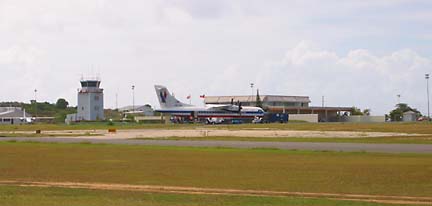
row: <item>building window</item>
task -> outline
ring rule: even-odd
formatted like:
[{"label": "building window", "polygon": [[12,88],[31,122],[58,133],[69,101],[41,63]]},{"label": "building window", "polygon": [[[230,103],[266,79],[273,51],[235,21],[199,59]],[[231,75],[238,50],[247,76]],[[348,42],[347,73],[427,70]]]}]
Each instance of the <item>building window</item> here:
[{"label": "building window", "polygon": [[100,98],[97,94],[94,99],[96,100],[94,101],[98,101]]},{"label": "building window", "polygon": [[84,107],[82,107],[82,110],[84,110]]}]

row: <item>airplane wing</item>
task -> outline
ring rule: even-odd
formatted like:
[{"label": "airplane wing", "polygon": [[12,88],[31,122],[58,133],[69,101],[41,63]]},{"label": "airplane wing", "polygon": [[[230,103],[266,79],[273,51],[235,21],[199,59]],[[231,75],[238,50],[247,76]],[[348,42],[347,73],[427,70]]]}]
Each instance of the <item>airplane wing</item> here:
[{"label": "airplane wing", "polygon": [[240,110],[238,105],[207,105],[209,110],[215,110],[232,111],[238,111]]}]

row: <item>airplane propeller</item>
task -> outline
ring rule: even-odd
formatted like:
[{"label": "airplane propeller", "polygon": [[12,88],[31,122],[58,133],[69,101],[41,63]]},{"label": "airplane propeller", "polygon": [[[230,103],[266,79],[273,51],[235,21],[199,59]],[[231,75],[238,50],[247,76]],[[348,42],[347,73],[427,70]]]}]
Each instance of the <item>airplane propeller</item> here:
[{"label": "airplane propeller", "polygon": [[[231,105],[234,106],[237,106],[237,108],[236,108],[238,113],[240,113],[242,109],[243,109],[241,105],[243,104],[238,100],[235,104],[234,102],[234,98],[231,98]],[[235,107],[233,108],[232,106],[233,109],[233,111]]]}]

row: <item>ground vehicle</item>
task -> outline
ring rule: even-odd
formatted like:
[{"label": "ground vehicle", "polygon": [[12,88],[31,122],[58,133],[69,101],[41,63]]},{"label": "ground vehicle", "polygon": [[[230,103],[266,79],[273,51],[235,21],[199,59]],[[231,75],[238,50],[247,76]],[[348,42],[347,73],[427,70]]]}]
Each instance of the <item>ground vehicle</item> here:
[{"label": "ground vehicle", "polygon": [[263,123],[263,118],[259,117],[255,117],[252,121],[252,123],[256,124],[259,123]]},{"label": "ground vehicle", "polygon": [[225,120],[222,118],[218,118],[212,117],[214,118],[207,118],[206,120],[206,124],[220,124],[224,123]]},{"label": "ground vehicle", "polygon": [[289,114],[281,113],[267,113],[264,117],[263,121],[266,123],[276,123],[274,122],[284,123],[288,122],[289,118]]},{"label": "ground vehicle", "polygon": [[231,122],[233,124],[240,124],[244,123],[242,119],[232,119]]}]

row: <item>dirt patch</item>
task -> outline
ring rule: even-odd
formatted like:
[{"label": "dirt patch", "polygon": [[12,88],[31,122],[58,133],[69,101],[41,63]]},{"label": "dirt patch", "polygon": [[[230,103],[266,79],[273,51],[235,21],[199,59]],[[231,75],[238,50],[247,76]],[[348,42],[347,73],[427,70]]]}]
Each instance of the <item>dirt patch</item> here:
[{"label": "dirt patch", "polygon": [[0,185],[31,187],[54,187],[67,188],[84,189],[107,190],[136,191],[162,193],[189,194],[221,195],[261,196],[276,196],[291,197],[314,198],[322,198],[338,200],[345,200],[396,204],[417,204],[432,205],[432,197],[422,197],[400,196],[365,195],[359,194],[348,194],[326,193],[287,192],[281,191],[250,190],[230,189],[203,188],[191,187],[167,186],[143,185],[117,184],[93,183],[58,182],[48,182],[4,181],[0,181]]},{"label": "dirt patch", "polygon": [[[386,132],[362,132],[340,131],[309,131],[287,130],[279,130],[263,129],[259,130],[255,129],[241,130],[208,129],[179,129],[175,130],[157,129],[132,129],[130,130],[116,130],[118,132],[110,133],[106,130],[69,130],[47,131],[43,131],[41,135],[43,136],[44,134],[48,137],[63,137],[84,139],[89,138],[112,139],[123,139],[146,138],[154,139],[155,138],[180,137],[251,137],[270,138],[281,137],[312,138],[363,138],[386,137],[428,136],[423,134],[394,133]],[[20,132],[20,134],[31,134],[35,132]],[[63,134],[69,134],[67,136]]]},{"label": "dirt patch", "polygon": [[197,130],[124,130],[114,134],[105,134],[105,137],[110,138],[128,139],[129,138],[152,138],[175,137],[205,137],[209,136],[216,137],[266,137],[270,138],[274,137],[278,137],[319,138],[349,138],[382,137],[393,137],[416,136],[416,134],[398,133],[370,132],[357,132],[335,131],[306,131],[284,130],[216,130],[201,129]]}]

